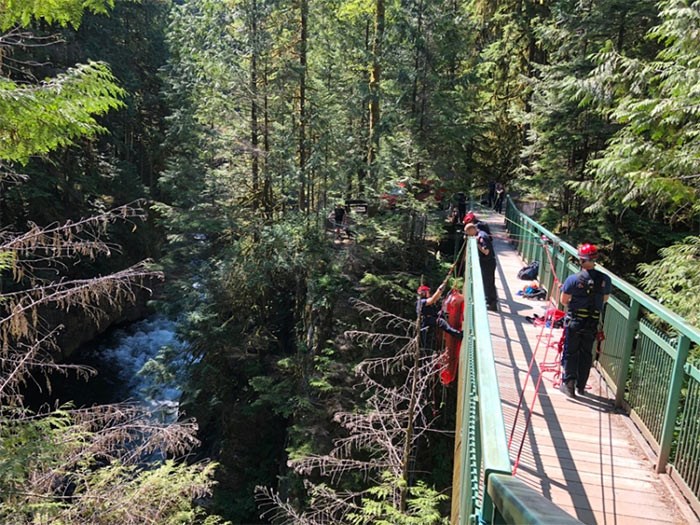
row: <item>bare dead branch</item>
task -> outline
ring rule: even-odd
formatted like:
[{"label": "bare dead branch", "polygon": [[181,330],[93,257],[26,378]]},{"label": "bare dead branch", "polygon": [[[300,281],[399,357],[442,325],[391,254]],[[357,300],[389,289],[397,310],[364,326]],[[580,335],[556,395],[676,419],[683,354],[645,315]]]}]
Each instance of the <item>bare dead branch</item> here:
[{"label": "bare dead branch", "polygon": [[41,226],[30,223],[30,230],[18,233],[5,230],[0,232],[0,253],[11,253],[13,256],[11,260],[14,280],[19,281],[28,276],[32,284],[36,284],[39,280],[35,275],[36,271],[44,265],[60,265],[65,258],[86,257],[92,261],[99,255],[109,256],[113,252],[119,252],[119,247],[103,240],[109,226],[118,221],[129,223],[136,229],[136,221],[145,220],[145,213],[139,200],[134,202],[78,221],[67,221],[61,224],[57,223],[46,226]]},{"label": "bare dead branch", "polygon": [[18,292],[3,294],[3,302],[0,306],[0,333],[3,343],[1,351],[6,351],[10,341],[25,338],[30,339],[36,335],[39,318],[37,311],[40,306],[51,305],[67,312],[72,308],[82,308],[92,319],[99,320],[105,315],[104,309],[105,305],[118,306],[127,302],[135,302],[135,288],[142,288],[150,292],[144,281],[149,278],[162,278],[162,273],[149,270],[148,261],[144,261],[127,269],[105,276],[90,279],[59,282]]},{"label": "bare dead branch", "polygon": [[[394,355],[365,359],[355,367],[355,373],[360,382],[357,387],[363,390],[365,407],[361,413],[339,411],[334,416],[334,420],[345,431],[344,435],[334,440],[332,449],[326,454],[315,454],[289,461],[288,465],[301,476],[321,475],[334,484],[350,473],[362,475],[366,481],[380,482],[381,475],[388,473],[397,480],[405,476],[410,460],[409,456],[418,442],[431,428],[436,418],[431,407],[428,394],[440,369],[440,356],[421,349],[416,322],[401,318],[361,301],[355,300],[353,304],[375,328],[384,325],[378,332],[353,330],[344,333],[348,339],[375,349],[386,350],[396,348]],[[359,509],[362,493],[347,494],[337,493],[325,485],[315,485],[307,481],[311,494],[324,495],[314,500],[307,511],[301,512],[271,490],[258,487],[259,504],[266,509],[262,515],[277,523],[343,523],[339,518]],[[397,492],[395,504],[399,505],[404,499],[404,495]]]},{"label": "bare dead branch", "polygon": [[365,315],[367,320],[370,322],[372,327],[380,327],[382,332],[397,330],[406,334],[411,333],[414,327],[414,321],[406,319],[381,309],[369,303],[356,299],[351,299],[350,304],[361,313]]}]

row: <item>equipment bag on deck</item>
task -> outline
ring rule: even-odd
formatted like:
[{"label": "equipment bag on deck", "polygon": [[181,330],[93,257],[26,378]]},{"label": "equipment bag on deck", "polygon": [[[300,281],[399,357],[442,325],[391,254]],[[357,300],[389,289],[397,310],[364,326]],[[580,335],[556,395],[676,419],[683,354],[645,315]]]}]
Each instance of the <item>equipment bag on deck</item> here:
[{"label": "equipment bag on deck", "polygon": [[536,280],[538,276],[539,267],[540,265],[539,261],[533,261],[518,271],[517,277],[523,280]]}]

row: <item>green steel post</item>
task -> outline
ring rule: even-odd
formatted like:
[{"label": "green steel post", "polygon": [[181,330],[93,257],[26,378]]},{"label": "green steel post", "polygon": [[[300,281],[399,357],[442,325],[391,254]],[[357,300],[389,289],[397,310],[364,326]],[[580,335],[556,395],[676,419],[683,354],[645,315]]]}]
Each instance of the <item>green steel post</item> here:
[{"label": "green steel post", "polygon": [[554,264],[555,258],[554,247],[547,244],[543,244],[543,259],[541,262],[541,266],[548,268],[547,279],[546,283],[543,284],[547,290],[552,290],[554,282],[555,277],[556,267],[550,268],[549,263],[550,259]]},{"label": "green steel post", "polygon": [[639,325],[639,314],[640,304],[633,297],[630,302],[627,321],[624,336],[618,376],[616,379],[615,406],[619,408],[623,404],[626,384],[629,374],[629,366],[634,339]]},{"label": "green steel post", "polygon": [[661,438],[659,445],[659,453],[656,468],[657,473],[664,472],[669,458],[671,445],[673,437],[678,410],[680,397],[685,374],[684,367],[689,353],[690,341],[685,335],[679,335],[673,367],[670,385],[670,391],[665,409]]},{"label": "green steel post", "polygon": [[[561,285],[567,276],[564,275],[566,268],[566,266],[568,255],[566,251],[557,251],[556,258],[556,263],[555,263],[557,271],[557,277]],[[559,297],[555,297],[556,303],[559,306]],[[555,291],[560,292],[560,289]]]},{"label": "green steel post", "polygon": [[519,226],[519,238],[518,251],[526,260],[525,251],[527,246],[525,242],[526,240],[526,223],[523,215],[518,222]]},{"label": "green steel post", "polygon": [[525,244],[526,242],[525,249],[527,254],[526,259],[529,263],[535,260],[537,247],[533,241],[533,238],[530,232],[528,230],[526,238],[524,240]]}]

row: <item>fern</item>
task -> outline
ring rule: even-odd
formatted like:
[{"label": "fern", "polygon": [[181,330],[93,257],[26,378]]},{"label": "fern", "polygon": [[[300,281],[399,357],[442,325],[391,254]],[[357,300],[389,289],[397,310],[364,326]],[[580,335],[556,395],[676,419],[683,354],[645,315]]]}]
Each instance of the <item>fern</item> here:
[{"label": "fern", "polygon": [[106,14],[110,8],[114,7],[114,0],[0,0],[0,31],[6,31],[16,25],[27,27],[34,21],[43,20],[49,24],[56,24],[64,27],[70,25],[77,28],[80,24],[85,10],[100,14]]}]

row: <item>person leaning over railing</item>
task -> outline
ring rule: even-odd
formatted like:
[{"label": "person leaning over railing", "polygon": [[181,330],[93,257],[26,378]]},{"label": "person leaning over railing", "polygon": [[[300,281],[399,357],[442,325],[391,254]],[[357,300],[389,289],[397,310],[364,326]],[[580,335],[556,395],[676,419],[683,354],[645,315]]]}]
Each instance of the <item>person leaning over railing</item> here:
[{"label": "person leaning over railing", "polygon": [[485,296],[488,310],[493,311],[498,311],[498,299],[495,281],[496,259],[491,236],[478,228],[476,224],[470,222],[465,225],[464,231],[467,236],[474,236],[477,240],[477,246],[479,253],[479,259]]},{"label": "person leaning over railing", "polygon": [[562,365],[564,372],[560,389],[570,398],[575,398],[575,389],[581,395],[585,394],[585,389],[592,364],[592,355],[602,311],[611,291],[611,281],[610,277],[595,269],[595,261],[599,255],[596,245],[586,243],[578,246],[578,256],[581,268],[579,272],[568,277],[562,286],[560,301],[568,311],[565,320],[564,346],[562,356]]}]

